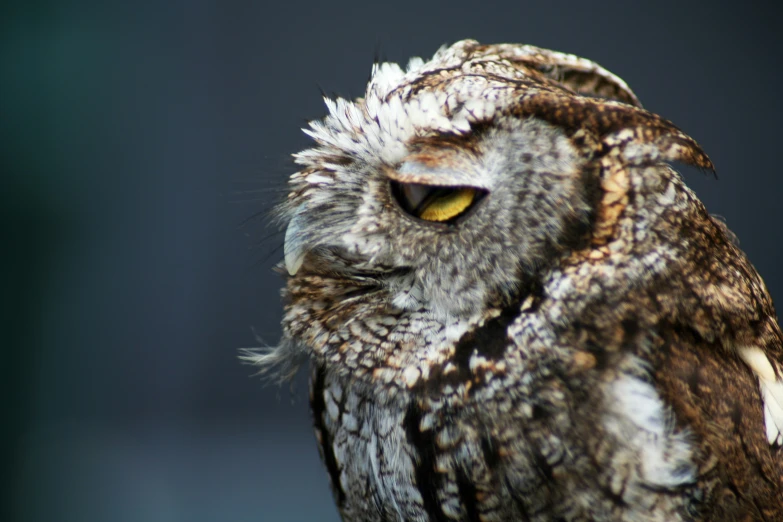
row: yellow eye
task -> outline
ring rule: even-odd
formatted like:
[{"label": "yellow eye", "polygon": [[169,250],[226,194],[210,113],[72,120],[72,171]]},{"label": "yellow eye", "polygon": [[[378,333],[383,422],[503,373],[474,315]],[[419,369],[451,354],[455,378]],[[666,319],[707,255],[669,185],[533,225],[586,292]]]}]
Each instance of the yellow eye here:
[{"label": "yellow eye", "polygon": [[476,195],[475,189],[469,188],[454,189],[434,198],[423,208],[419,217],[426,220],[442,222],[447,221],[463,213],[472,203]]},{"label": "yellow eye", "polygon": [[429,221],[445,223],[450,222],[463,215],[482,198],[486,195],[486,191],[470,187],[456,187],[438,186],[409,183],[401,183],[392,181],[392,193],[405,211],[418,218]]}]

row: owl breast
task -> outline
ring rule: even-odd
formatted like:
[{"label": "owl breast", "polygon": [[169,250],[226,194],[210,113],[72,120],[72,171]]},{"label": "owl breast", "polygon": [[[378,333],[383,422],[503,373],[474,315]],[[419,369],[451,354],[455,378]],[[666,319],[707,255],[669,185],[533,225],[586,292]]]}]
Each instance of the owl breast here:
[{"label": "owl breast", "polygon": [[[488,520],[617,519],[640,520],[672,520],[697,510],[701,491],[696,485],[696,465],[690,431],[674,427],[672,412],[653,385],[651,368],[644,362],[661,338],[652,327],[641,333],[643,322],[656,322],[633,287],[650,287],[671,275],[678,255],[660,247],[641,259],[632,254],[638,246],[635,232],[626,245],[598,257],[591,248],[568,255],[540,286],[530,286],[507,306],[445,323],[428,311],[388,314],[389,308],[365,304],[350,308],[332,337],[342,362],[328,361],[315,365],[312,381],[313,412],[319,442],[340,509],[347,520]],[[659,199],[667,200],[672,214],[689,196],[674,177],[666,187],[641,199],[662,220]],[[638,171],[633,176],[640,184],[648,172]],[[314,324],[308,319],[300,326],[310,331]],[[335,320],[336,309],[324,317]],[[295,291],[310,292],[296,284]]]}]

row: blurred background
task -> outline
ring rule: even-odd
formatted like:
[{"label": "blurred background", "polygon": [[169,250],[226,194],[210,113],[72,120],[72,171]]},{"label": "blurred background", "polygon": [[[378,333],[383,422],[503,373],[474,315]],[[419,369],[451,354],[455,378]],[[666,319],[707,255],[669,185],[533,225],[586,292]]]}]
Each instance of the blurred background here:
[{"label": "blurred background", "polygon": [[311,432],[304,375],[288,387],[267,386],[237,359],[238,348],[276,343],[279,335],[281,278],[271,270],[282,258],[282,237],[264,218],[294,168],[289,156],[309,143],[299,128],[324,112],[320,92],[361,96],[374,56],[404,62],[412,55],[430,56],[441,44],[469,37],[485,42],[523,42],[591,57],[629,82],[647,108],[670,119],[700,142],[717,165],[719,180],[685,168],[686,179],[712,212],[725,218],[779,303],[783,303],[783,183],[779,165],[783,39],[774,13],[765,12],[762,2],[645,2],[526,1],[425,3],[208,1],[4,2],[0,19],[0,189],[3,328],[0,381],[3,402],[1,520],[76,522],[337,521],[337,517]]}]

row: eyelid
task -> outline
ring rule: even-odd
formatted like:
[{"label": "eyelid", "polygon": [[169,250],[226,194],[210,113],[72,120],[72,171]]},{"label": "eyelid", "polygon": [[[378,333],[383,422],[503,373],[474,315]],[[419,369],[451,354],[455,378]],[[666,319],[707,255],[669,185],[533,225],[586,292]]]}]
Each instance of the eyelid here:
[{"label": "eyelid", "polygon": [[423,202],[432,191],[432,187],[413,183],[400,183],[401,190],[407,201],[413,209],[418,210]]}]

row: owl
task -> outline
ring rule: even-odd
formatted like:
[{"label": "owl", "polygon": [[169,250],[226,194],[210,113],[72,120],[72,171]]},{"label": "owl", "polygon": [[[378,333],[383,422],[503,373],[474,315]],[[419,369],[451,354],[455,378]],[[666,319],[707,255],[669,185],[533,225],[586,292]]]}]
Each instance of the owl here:
[{"label": "owl", "polygon": [[392,63],[375,64],[363,99],[325,99],[328,115],[305,130],[315,144],[294,157],[301,170],[293,175],[278,214],[285,225],[285,307],[282,342],[275,348],[245,355],[250,361],[288,376],[306,362],[311,370],[310,399],[316,439],[341,518],[346,521],[578,521],[783,520],[783,337],[767,288],[723,222],[714,219],[669,164],[676,161],[713,171],[713,164],[697,143],[670,122],[644,109],[624,81],[592,61],[527,45],[483,45],[467,39],[439,50],[428,62],[414,57],[405,68]]}]

